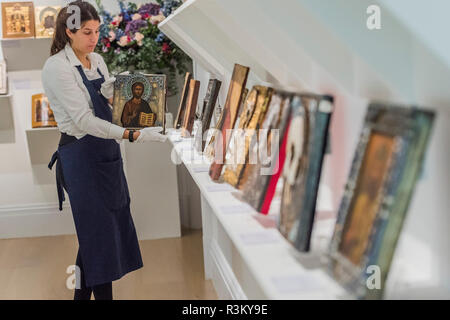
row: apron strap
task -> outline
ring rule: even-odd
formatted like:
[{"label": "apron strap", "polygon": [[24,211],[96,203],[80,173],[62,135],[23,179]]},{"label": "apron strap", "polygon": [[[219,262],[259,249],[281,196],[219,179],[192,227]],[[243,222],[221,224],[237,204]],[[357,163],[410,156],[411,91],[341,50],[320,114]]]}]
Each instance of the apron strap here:
[{"label": "apron strap", "polygon": [[58,157],[58,155],[57,151],[55,151],[51,158],[50,163],[49,161],[48,167],[51,171],[52,169],[52,168]]},{"label": "apron strap", "polygon": [[81,77],[86,88],[87,89],[93,105],[95,115],[100,118],[109,122],[112,122],[112,111],[108,105],[107,100],[100,92],[101,88],[101,84],[105,81],[102,73],[98,67],[97,71],[101,76],[100,78],[92,80],[88,80],[83,70],[81,65],[76,66],[76,67]]},{"label": "apron strap", "polygon": [[102,79],[104,79],[104,77],[99,68],[97,68],[97,72],[98,72]]},{"label": "apron strap", "polygon": [[64,191],[65,186],[63,174],[58,151],[55,151],[48,165],[48,169],[49,167],[50,171],[57,160],[56,167],[56,179],[58,198],[59,207],[59,211],[62,211],[62,204],[65,200],[65,196]]},{"label": "apron strap", "polygon": [[[84,83],[88,82],[88,83],[90,82],[87,78],[83,70],[81,65],[77,65],[76,67],[78,70],[81,76]],[[101,79],[104,80],[104,77],[99,68],[97,66],[97,71],[99,74]]]}]

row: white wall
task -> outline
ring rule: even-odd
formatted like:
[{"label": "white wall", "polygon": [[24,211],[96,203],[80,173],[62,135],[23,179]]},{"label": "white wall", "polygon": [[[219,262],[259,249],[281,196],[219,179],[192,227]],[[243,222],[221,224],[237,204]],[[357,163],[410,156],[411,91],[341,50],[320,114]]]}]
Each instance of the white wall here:
[{"label": "white wall", "polygon": [[385,8],[389,9],[391,13],[398,17],[404,24],[432,50],[450,65],[450,42],[445,40],[448,36],[448,31],[450,28],[450,21],[449,17],[450,9],[450,2],[446,0],[431,0],[427,1],[417,0],[380,0],[380,2]]}]

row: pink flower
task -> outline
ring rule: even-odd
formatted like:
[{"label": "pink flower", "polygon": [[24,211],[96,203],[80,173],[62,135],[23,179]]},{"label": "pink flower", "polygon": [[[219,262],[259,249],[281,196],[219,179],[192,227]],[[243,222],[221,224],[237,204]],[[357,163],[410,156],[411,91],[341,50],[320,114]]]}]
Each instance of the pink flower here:
[{"label": "pink flower", "polygon": [[122,36],[121,36],[118,43],[120,47],[121,45],[122,47],[127,45],[128,43],[128,36],[126,35]]},{"label": "pink flower", "polygon": [[116,39],[116,35],[115,32],[111,31],[109,31],[109,41],[111,41],[111,42],[115,40]]},{"label": "pink flower", "polygon": [[135,13],[132,17],[132,20],[138,20],[142,19],[142,17],[139,13]]},{"label": "pink flower", "polygon": [[136,32],[135,35],[135,39],[137,42],[138,46],[142,46],[142,40],[144,39],[144,35],[142,33],[138,32]]},{"label": "pink flower", "polygon": [[160,14],[156,16],[151,16],[150,18],[150,22],[155,25],[156,25],[161,22],[165,19],[165,16],[161,14]]}]

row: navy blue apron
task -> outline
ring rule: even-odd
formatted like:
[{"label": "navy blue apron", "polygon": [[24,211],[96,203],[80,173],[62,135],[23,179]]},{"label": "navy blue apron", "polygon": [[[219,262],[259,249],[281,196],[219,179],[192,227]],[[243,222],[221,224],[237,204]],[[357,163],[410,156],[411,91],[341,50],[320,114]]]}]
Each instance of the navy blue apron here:
[{"label": "navy blue apron", "polygon": [[[79,249],[83,263],[86,283],[88,287],[116,280],[130,272],[143,267],[140,250],[135,228],[130,211],[130,198],[126,178],[124,174],[120,146],[114,139],[104,139],[87,134],[80,139],[63,145],[59,145],[49,164],[50,170],[56,161],[56,176],[60,211],[64,200],[63,186],[68,193],[79,244]],[[102,73],[97,69],[101,78],[93,80],[88,80],[81,66],[76,66],[88,91],[93,104],[95,115],[104,120],[112,122],[112,113],[106,99],[100,92],[101,84],[105,81]]]}]

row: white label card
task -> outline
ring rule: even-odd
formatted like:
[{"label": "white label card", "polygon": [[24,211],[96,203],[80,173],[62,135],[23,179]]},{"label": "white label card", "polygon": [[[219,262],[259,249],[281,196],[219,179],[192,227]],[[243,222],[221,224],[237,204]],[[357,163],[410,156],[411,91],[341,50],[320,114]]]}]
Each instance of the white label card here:
[{"label": "white label card", "polygon": [[206,191],[211,192],[228,192],[234,190],[230,185],[226,184],[212,184],[214,185],[210,185],[206,186]]},{"label": "white label card", "polygon": [[224,205],[219,207],[221,213],[228,214],[241,214],[246,213],[250,214],[255,212],[255,210],[250,206],[246,204],[238,204],[234,205]]},{"label": "white label card", "polygon": [[271,278],[272,282],[280,293],[282,294],[303,293],[322,290],[324,289],[324,285],[322,281],[315,275],[310,272],[309,273],[294,275],[282,276],[278,276]]},{"label": "white label card", "polygon": [[275,243],[280,241],[279,237],[275,234],[271,232],[266,232],[262,231],[260,232],[256,232],[250,233],[240,234],[241,239],[245,245],[255,245],[264,244]]},{"label": "white label card", "polygon": [[200,167],[197,167],[193,168],[193,170],[196,174],[197,173],[209,172],[210,166],[204,166]]}]

